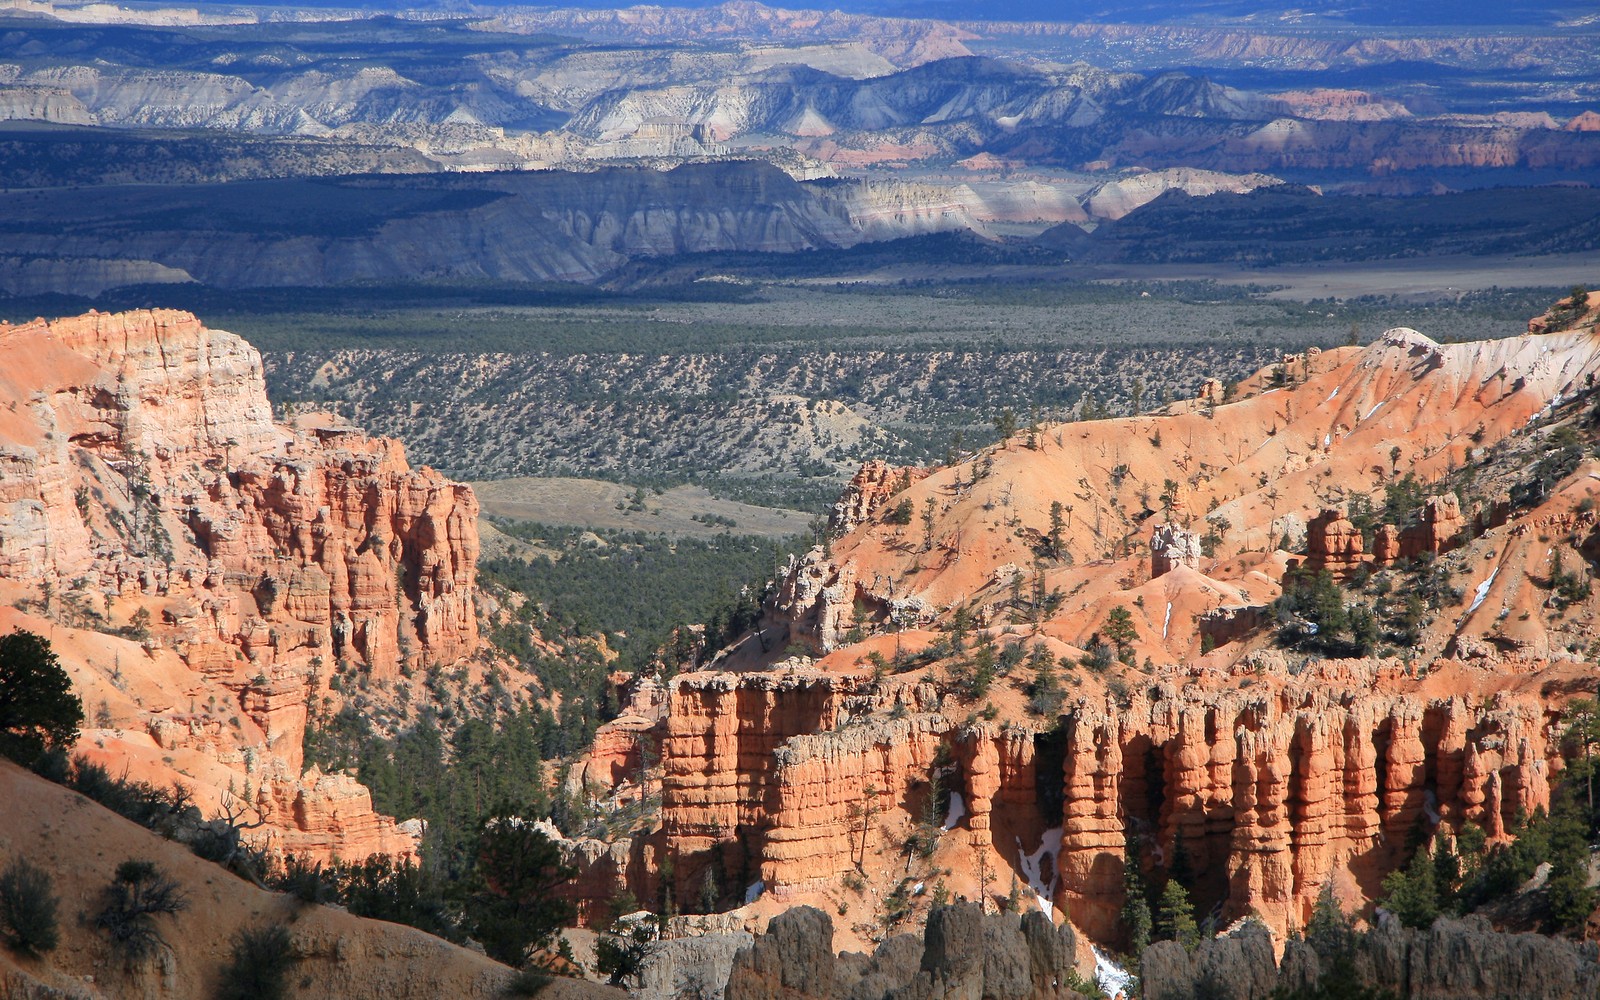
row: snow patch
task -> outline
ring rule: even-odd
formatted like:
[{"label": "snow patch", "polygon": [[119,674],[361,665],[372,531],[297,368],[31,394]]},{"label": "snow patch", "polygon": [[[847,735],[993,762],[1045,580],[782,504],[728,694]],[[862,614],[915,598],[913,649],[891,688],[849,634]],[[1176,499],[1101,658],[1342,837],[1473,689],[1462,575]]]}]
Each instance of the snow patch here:
[{"label": "snow patch", "polygon": [[1436,792],[1430,788],[1425,790],[1423,809],[1430,822],[1436,826],[1441,822],[1442,817],[1437,808],[1438,802]]},{"label": "snow patch", "polygon": [[1127,996],[1134,977],[1126,970],[1117,964],[1097,947],[1091,945],[1095,961],[1095,975],[1096,983],[1107,996],[1113,998]]},{"label": "snow patch", "polygon": [[1333,400],[1338,396],[1340,387],[1336,386],[1325,401],[1325,403],[1334,401]]},{"label": "snow patch", "polygon": [[1365,420],[1369,419],[1384,405],[1384,401],[1380,401],[1365,413],[1361,419]]},{"label": "snow patch", "polygon": [[913,896],[920,895],[924,892],[925,886],[925,882],[917,882],[912,888],[911,892]]},{"label": "snow patch", "polygon": [[1172,602],[1167,602],[1162,635],[1165,641],[1168,637],[1172,609]]},{"label": "snow patch", "polygon": [[1324,450],[1328,450],[1331,446],[1331,433],[1329,434],[1325,434],[1323,445]]},{"label": "snow patch", "polygon": [[1530,426],[1552,413],[1564,400],[1562,395],[1558,393],[1542,408],[1531,415],[1525,426]]},{"label": "snow patch", "polygon": [[1477,610],[1484,602],[1493,583],[1500,570],[1497,566],[1487,579],[1478,585],[1476,589],[1474,599],[1465,615],[1469,616]]},{"label": "snow patch", "polygon": [[759,880],[747,887],[744,899],[745,906],[751,904],[757,901],[764,892],[765,888],[764,882]]},{"label": "snow patch", "polygon": [[[1044,832],[1039,849],[1031,854],[1022,854],[1022,841],[1017,838],[1020,868],[1035,894],[1042,913],[1053,918],[1053,898],[1058,879],[1056,863],[1062,845],[1063,827],[1055,827]],[[1046,857],[1050,859],[1050,877],[1047,883],[1043,876],[1043,864]]]},{"label": "snow patch", "polygon": [[947,816],[942,828],[945,832],[951,830],[968,814],[963,799],[959,792],[951,791],[950,800]]}]

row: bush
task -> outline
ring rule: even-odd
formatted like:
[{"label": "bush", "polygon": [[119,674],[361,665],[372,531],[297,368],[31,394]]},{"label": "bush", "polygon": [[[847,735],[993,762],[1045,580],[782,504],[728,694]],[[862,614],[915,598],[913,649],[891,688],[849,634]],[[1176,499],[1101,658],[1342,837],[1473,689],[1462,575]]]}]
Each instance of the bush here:
[{"label": "bush", "polygon": [[301,903],[311,905],[337,902],[340,896],[337,878],[333,871],[325,871],[320,861],[313,864],[291,853],[286,859],[283,871],[274,877],[268,879],[268,887],[291,896]]},{"label": "bush", "polygon": [[151,862],[130,859],[119,865],[114,880],[105,892],[105,906],[96,920],[96,925],[110,934],[114,946],[130,959],[143,957],[153,952],[156,946],[163,942],[156,928],[155,917],[162,914],[173,915],[188,907],[187,900],[178,884]]},{"label": "bush", "polygon": [[24,858],[16,856],[0,872],[0,928],[4,929],[8,946],[21,953],[35,956],[55,949],[59,941],[57,914],[58,900],[53,893],[52,880],[48,874]]},{"label": "bush", "polygon": [[231,963],[224,968],[216,997],[220,1000],[281,1000],[288,995],[288,975],[296,960],[288,931],[280,924],[240,931],[234,938]]},{"label": "bush", "polygon": [[554,977],[550,973],[534,968],[519,971],[506,985],[503,992],[505,996],[516,998],[529,998],[537,996],[551,983]]},{"label": "bush", "polygon": [[358,916],[405,924],[446,939],[460,941],[463,935],[445,900],[444,889],[430,872],[409,862],[396,865],[389,856],[375,855],[363,862],[339,867],[332,875],[338,881],[340,896],[350,913]]}]

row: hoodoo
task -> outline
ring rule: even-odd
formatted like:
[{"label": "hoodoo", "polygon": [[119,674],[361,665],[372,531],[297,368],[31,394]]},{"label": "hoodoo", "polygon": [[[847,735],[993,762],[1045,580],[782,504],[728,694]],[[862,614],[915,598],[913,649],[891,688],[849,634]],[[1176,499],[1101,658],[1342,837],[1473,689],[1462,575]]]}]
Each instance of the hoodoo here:
[{"label": "hoodoo", "polygon": [[[650,898],[666,869],[682,905],[705,878],[749,887],[751,917],[801,902],[845,913],[887,897],[888,927],[912,914],[931,887],[1000,907],[1028,899],[1107,947],[1125,947],[1128,885],[1184,869],[1196,908],[1220,926],[1253,914],[1278,941],[1305,928],[1325,891],[1354,908],[1383,897],[1385,877],[1408,861],[1421,837],[1456,836],[1469,825],[1503,841],[1527,817],[1549,809],[1563,769],[1562,720],[1567,698],[1595,687],[1584,655],[1598,607],[1575,583],[1557,614],[1540,569],[1561,556],[1586,576],[1596,542],[1594,461],[1579,454],[1536,491],[1525,486],[1588,405],[1600,358],[1591,313],[1574,327],[1538,337],[1443,346],[1411,330],[1392,330],[1371,346],[1295,354],[1237,386],[1230,401],[1176,403],[1153,415],[1060,425],[923,474],[866,466],[835,509],[834,537],[791,565],[769,602],[763,634],[722,655],[723,671],[674,677],[661,726],[662,821],[613,872],[612,887]],[[875,940],[874,924],[849,920],[840,933]]]}]

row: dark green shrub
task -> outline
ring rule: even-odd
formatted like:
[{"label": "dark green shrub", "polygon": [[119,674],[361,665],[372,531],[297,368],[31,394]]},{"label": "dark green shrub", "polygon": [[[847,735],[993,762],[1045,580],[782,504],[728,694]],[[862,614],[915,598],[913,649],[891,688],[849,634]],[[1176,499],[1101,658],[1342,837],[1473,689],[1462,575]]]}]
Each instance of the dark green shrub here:
[{"label": "dark green shrub", "polygon": [[281,1000],[288,995],[288,975],[296,961],[289,932],[281,924],[241,930],[234,938],[231,961],[223,970],[216,995],[217,1000]]},{"label": "dark green shrub", "polygon": [[22,953],[35,956],[55,949],[59,941],[57,913],[58,901],[53,892],[52,878],[46,872],[22,857],[15,857],[0,872],[0,926],[10,947]]},{"label": "dark green shrub", "polygon": [[460,941],[463,935],[445,899],[444,888],[431,872],[409,862],[397,865],[388,856],[376,855],[359,864],[342,866],[334,874],[339,883],[340,896],[349,911],[354,915],[405,924],[446,939]]},{"label": "dark green shrub", "polygon": [[307,905],[339,902],[339,891],[335,872],[325,870],[320,862],[312,864],[291,853],[286,859],[284,871],[268,880],[268,887],[287,894]]},{"label": "dark green shrub", "polygon": [[554,977],[551,973],[535,968],[519,971],[505,986],[503,995],[515,998],[529,998],[538,996],[552,981]]},{"label": "dark green shrub", "polygon": [[109,934],[115,947],[130,959],[147,956],[162,942],[155,920],[158,915],[174,915],[187,907],[187,900],[178,884],[151,862],[130,859],[119,865],[114,879],[105,892],[105,904],[95,923]]}]

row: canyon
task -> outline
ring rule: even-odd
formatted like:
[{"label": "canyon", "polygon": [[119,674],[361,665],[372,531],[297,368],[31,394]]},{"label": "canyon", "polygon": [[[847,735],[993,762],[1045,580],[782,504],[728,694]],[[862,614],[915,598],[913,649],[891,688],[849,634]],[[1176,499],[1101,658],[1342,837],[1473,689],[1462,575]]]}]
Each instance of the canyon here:
[{"label": "canyon", "polygon": [[[1290,353],[1252,375],[1133,416],[1031,426],[942,467],[866,464],[834,507],[827,539],[783,569],[754,631],[674,676],[634,680],[568,780],[598,807],[643,810],[629,833],[572,838],[544,823],[577,875],[560,889],[583,925],[606,927],[615,898],[648,901],[680,935],[758,930],[797,905],[840,915],[839,946],[882,950],[903,929],[963,898],[976,910],[1034,910],[1062,931],[1074,970],[1093,968],[1094,947],[1123,948],[1128,865],[1151,879],[1185,866],[1197,908],[1223,926],[1249,916],[1276,942],[1302,931],[1325,893],[1366,914],[1418,830],[1454,834],[1470,823],[1503,842],[1526,815],[1549,807],[1565,766],[1561,737],[1566,701],[1594,689],[1588,642],[1600,601],[1557,578],[1567,565],[1586,578],[1600,538],[1593,457],[1562,451],[1581,428],[1600,369],[1595,303],[1575,296],[1513,338],[1449,344],[1396,328],[1368,345]],[[479,634],[477,503],[470,489],[408,464],[400,447],[312,411],[275,421],[254,349],[184,313],[148,310],[6,326],[0,526],[0,624],[49,634],[94,720],[78,745],[87,758],[151,783],[184,782],[206,812],[248,810],[263,821],[256,840],[276,856],[417,858],[420,827],[378,815],[353,777],[307,768],[300,748],[310,716],[337,709],[355,677],[397,692],[415,671],[447,667],[475,685],[493,661]],[[1324,657],[1284,641],[1278,602],[1310,570],[1368,601],[1378,582],[1424,595],[1414,637]],[[775,960],[733,956],[729,990],[764,996]],[[903,944],[842,976],[901,977]],[[1408,500],[1370,503],[1403,480]]]},{"label": "canyon", "polygon": [[[1224,926],[1249,915],[1278,942],[1304,929],[1322,894],[1365,914],[1419,831],[1453,833],[1470,823],[1502,842],[1521,818],[1549,807],[1562,772],[1565,701],[1593,690],[1591,595],[1555,606],[1544,566],[1589,566],[1598,534],[1592,457],[1533,495],[1521,483],[1552,431],[1585,412],[1600,361],[1593,304],[1585,302],[1542,334],[1442,345],[1413,330],[1391,330],[1372,345],[1292,354],[1252,377],[1136,417],[1046,426],[932,470],[867,464],[835,507],[830,541],[791,563],[770,597],[762,627],[702,669],[666,680],[666,696],[604,741],[612,758],[647,732],[658,743],[660,823],[629,840],[563,842],[582,871],[571,892],[584,900],[625,893],[689,910],[709,885],[745,904],[732,912],[753,926],[796,904],[841,914],[840,947],[872,948],[952,894],[998,909],[1040,909],[1105,947],[1124,944],[1125,862],[1151,878],[1183,866],[1198,910]],[[1273,605],[1303,566],[1352,583],[1388,574],[1429,594],[1416,640],[1361,654],[1308,655],[1276,640]],[[1422,492],[1405,522],[1355,525],[1364,497],[1396,481],[1397,448]],[[1061,690],[1059,709],[1037,707],[1046,667]],[[1475,465],[1477,479],[1464,505],[1451,477]]]}]

